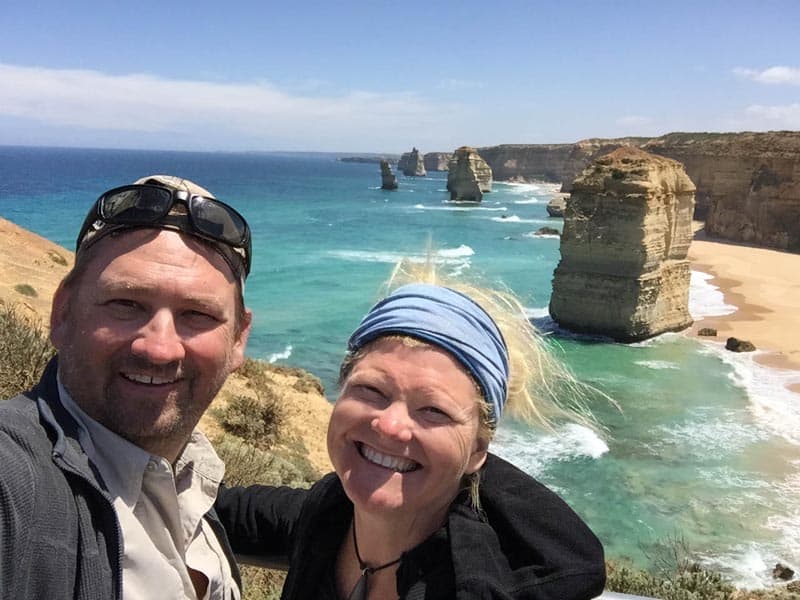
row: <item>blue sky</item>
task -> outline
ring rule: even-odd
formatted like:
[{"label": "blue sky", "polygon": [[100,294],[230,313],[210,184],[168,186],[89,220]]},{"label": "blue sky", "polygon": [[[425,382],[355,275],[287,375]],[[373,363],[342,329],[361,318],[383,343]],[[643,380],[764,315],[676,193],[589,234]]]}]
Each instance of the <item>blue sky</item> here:
[{"label": "blue sky", "polygon": [[463,144],[478,146],[506,143],[565,143],[589,137],[651,136],[676,131],[800,130],[800,1],[568,1],[340,1],[315,2],[139,0],[134,2],[39,0],[9,0],[0,11],[0,144],[204,150],[307,150],[355,152],[449,151]]}]

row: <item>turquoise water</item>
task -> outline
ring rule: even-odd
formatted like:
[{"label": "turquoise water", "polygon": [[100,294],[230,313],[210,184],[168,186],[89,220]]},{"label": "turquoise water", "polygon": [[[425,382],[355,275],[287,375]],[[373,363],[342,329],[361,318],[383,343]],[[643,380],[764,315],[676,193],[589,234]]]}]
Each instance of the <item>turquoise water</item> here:
[{"label": "turquoise water", "polygon": [[[573,425],[545,435],[511,422],[503,424],[493,448],[559,492],[590,524],[604,542],[608,557],[626,556],[645,566],[659,540],[680,535],[708,566],[725,571],[736,583],[752,586],[767,584],[775,561],[800,567],[800,427],[796,397],[784,389],[785,376],[756,365],[750,356],[734,356],[715,346],[670,333],[643,344],[623,345],[569,335],[558,330],[547,315],[552,275],[559,257],[558,239],[534,234],[543,225],[560,228],[560,221],[548,218],[545,207],[554,186],[497,184],[480,206],[468,208],[446,204],[446,173],[431,173],[427,178],[400,178],[398,192],[381,191],[378,165],[339,162],[329,154],[223,154],[12,148],[0,148],[0,215],[72,249],[75,235],[91,202],[105,189],[154,173],[177,174],[194,180],[236,206],[249,220],[254,234],[254,262],[245,297],[256,316],[249,355],[305,368],[322,378],[329,399],[335,396],[335,375],[347,336],[376,298],[380,285],[400,257],[423,257],[430,238],[446,272],[508,286],[522,298],[532,318],[550,337],[562,357],[578,375],[615,398],[622,412],[599,400],[593,408],[608,432],[601,436]],[[721,296],[699,273],[693,280],[691,309],[694,316],[725,311]]]}]

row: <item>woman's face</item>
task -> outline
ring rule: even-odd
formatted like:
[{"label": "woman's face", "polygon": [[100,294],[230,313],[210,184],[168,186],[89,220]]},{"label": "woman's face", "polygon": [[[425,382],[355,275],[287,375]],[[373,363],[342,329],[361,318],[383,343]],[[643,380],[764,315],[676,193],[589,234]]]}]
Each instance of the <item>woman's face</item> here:
[{"label": "woman's face", "polygon": [[398,338],[382,338],[370,344],[364,357],[356,363],[345,380],[331,417],[328,433],[328,449],[331,460],[348,496],[359,510],[376,513],[394,510],[393,517],[400,517],[402,513],[414,518],[442,522],[449,505],[458,493],[463,475],[477,471],[486,459],[486,442],[478,438],[479,424],[478,390],[464,368],[447,352],[431,345],[408,345]]}]

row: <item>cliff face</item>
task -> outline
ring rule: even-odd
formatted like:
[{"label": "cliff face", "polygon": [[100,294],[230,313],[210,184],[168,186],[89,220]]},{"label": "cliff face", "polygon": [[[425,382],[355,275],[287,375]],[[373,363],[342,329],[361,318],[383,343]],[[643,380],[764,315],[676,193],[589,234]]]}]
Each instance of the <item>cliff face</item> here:
[{"label": "cliff face", "polygon": [[467,146],[462,146],[456,150],[450,163],[447,184],[447,189],[450,193],[450,201],[470,201],[477,202],[481,201],[483,194],[491,191],[492,175],[492,170],[483,158],[479,155],[475,149]]},{"label": "cliff face", "polygon": [[564,227],[560,243],[561,259],[554,275],[550,314],[563,327],[576,331],[604,335],[626,342],[644,339],[663,332],[683,329],[693,323],[688,311],[688,297],[690,272],[687,252],[692,236],[691,224],[694,205],[694,186],[679,163],[629,147],[623,147],[595,160],[574,183],[572,194],[566,205]]},{"label": "cliff face", "polygon": [[421,154],[415,146],[411,152],[403,153],[398,163],[398,171],[402,171],[405,176],[426,176],[426,172]]},{"label": "cliff face", "polygon": [[800,252],[800,132],[783,131],[759,133],[673,133],[657,138],[588,139],[572,144],[538,145],[505,145],[482,148],[478,151],[488,162],[497,180],[536,179],[561,183],[563,192],[571,191],[573,181],[595,158],[621,147],[640,147],[648,152],[678,160],[697,189],[694,218],[706,221],[706,233],[715,237]]},{"label": "cliff face", "polygon": [[544,145],[503,145],[479,148],[478,153],[489,165],[496,180],[560,181],[564,178],[567,160],[574,144],[548,144]]},{"label": "cliff face", "polygon": [[573,181],[594,159],[622,146],[640,146],[651,138],[620,138],[618,139],[589,139],[570,144],[514,145],[504,145],[480,148],[478,152],[489,164],[496,180],[513,180],[558,182],[562,184],[562,191],[569,192]]},{"label": "cliff face", "polygon": [[453,153],[437,152],[425,153],[423,159],[424,166],[427,171],[448,171],[450,161],[453,157]]},{"label": "cliff face", "polygon": [[800,132],[753,132],[720,134],[698,133],[673,133],[652,140],[643,147],[648,151],[680,161],[697,187],[697,208],[695,216],[706,221],[707,235],[769,247],[800,252]]}]

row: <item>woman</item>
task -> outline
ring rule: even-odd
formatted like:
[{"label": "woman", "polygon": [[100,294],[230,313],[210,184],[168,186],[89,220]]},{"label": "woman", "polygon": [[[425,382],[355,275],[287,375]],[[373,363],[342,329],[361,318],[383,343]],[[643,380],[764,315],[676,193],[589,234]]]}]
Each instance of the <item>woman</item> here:
[{"label": "woman", "polygon": [[573,409],[562,409],[553,396],[564,391],[556,382],[565,381],[576,390],[574,382],[548,355],[514,300],[507,295],[471,288],[469,297],[453,288],[429,284],[409,284],[396,289],[369,312],[349,340],[348,354],[341,369],[341,392],[330,418],[327,447],[335,471],[307,490],[258,486],[222,491],[217,507],[236,553],[288,556],[290,566],[282,599],[486,598],[589,599],[601,594],[606,577],[601,544],[579,517],[556,495],[508,463],[488,453],[487,448],[504,409],[529,422],[545,425],[556,415],[580,417]]}]

